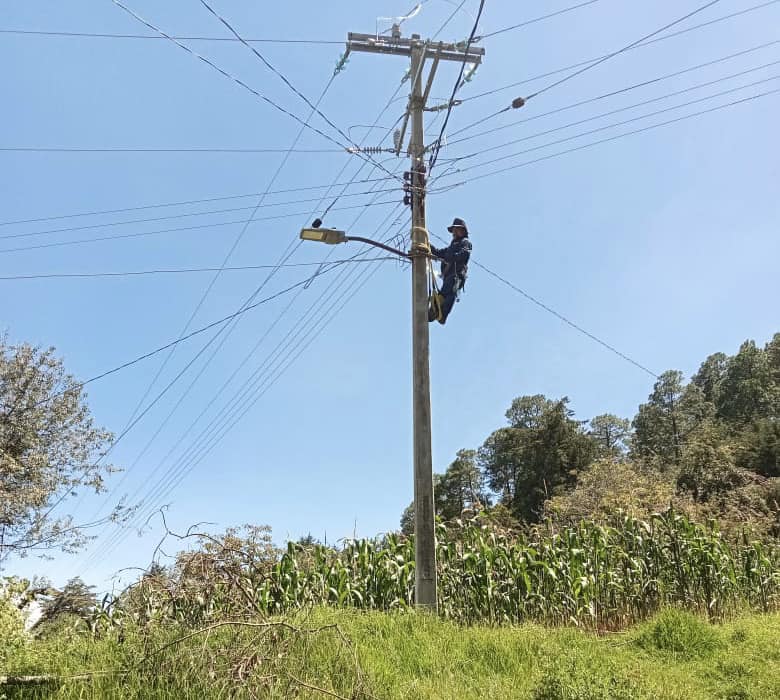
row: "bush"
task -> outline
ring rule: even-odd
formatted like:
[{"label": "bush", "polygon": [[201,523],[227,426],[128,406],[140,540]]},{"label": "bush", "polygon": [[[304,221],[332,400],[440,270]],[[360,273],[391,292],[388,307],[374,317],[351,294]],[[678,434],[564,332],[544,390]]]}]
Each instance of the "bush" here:
[{"label": "bush", "polygon": [[23,619],[21,614],[8,598],[4,597],[0,594],[0,668],[4,668],[8,660],[18,654],[25,645],[27,637],[25,632]]},{"label": "bush", "polygon": [[712,653],[720,644],[718,636],[712,626],[698,617],[688,612],[677,609],[669,609],[664,611],[642,631],[637,642],[644,648],[670,653],[687,659],[706,656]]}]

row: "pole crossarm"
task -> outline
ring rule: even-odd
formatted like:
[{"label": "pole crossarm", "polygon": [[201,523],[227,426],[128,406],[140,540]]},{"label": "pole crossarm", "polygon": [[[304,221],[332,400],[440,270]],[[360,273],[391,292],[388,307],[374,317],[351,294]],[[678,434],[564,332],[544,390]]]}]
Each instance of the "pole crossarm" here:
[{"label": "pole crossarm", "polygon": [[349,32],[346,44],[349,51],[358,51],[383,54],[392,54],[411,57],[412,48],[424,43],[423,56],[427,58],[434,58],[438,56],[439,60],[463,62],[465,57],[466,63],[480,64],[485,52],[485,48],[472,46],[466,51],[465,43],[425,42],[415,38],[397,38],[378,36],[371,34]]}]

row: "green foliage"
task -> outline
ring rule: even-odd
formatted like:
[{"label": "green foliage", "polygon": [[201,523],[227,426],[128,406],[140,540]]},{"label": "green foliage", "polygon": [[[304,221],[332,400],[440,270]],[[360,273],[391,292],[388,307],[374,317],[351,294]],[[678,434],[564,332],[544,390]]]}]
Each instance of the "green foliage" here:
[{"label": "green foliage", "polygon": [[93,591],[94,586],[87,586],[80,578],[76,577],[68,581],[64,588],[60,591],[54,591],[52,596],[41,604],[41,616],[32,629],[38,634],[50,633],[52,628],[71,626],[87,625],[98,603],[96,596]]},{"label": "green foliage", "polygon": [[[463,449],[445,474],[435,476],[435,512],[446,521],[481,510],[470,507],[476,483],[483,492],[477,499],[482,507],[490,501],[507,509],[513,520],[533,524],[546,517],[569,522],[582,518],[602,520],[619,511],[644,517],[671,504],[698,520],[717,519],[733,537],[746,527],[764,535],[780,536],[780,332],[763,348],[747,340],[733,357],[717,352],[706,359],[687,385],[681,372],[668,371],[659,376],[647,401],[640,405],[632,422],[607,412],[582,423],[574,418],[566,398],[556,402],[542,395],[519,396],[506,412],[508,425],[491,432],[477,453]],[[410,507],[402,516],[402,533],[413,533],[413,513]]]},{"label": "green foliage", "polygon": [[34,640],[30,653],[14,658],[5,670],[14,675],[50,673],[66,676],[98,670],[103,671],[89,680],[71,678],[42,685],[5,686],[12,700],[50,699],[61,700],[208,700],[219,698],[321,698],[330,695],[357,700],[453,699],[538,700],[624,700],[711,700],[715,698],[775,700],[780,694],[780,616],[752,615],[710,628],[718,643],[704,656],[684,656],[635,643],[653,623],[617,636],[529,625],[514,628],[464,627],[424,614],[375,613],[315,608],[300,615],[246,620],[250,624],[291,625],[267,629],[236,626],[191,631],[177,626],[123,630],[122,642],[117,635],[94,639],[86,637]]},{"label": "green foliage", "polygon": [[699,617],[683,610],[675,609],[666,609],[658,617],[646,626],[638,639],[639,645],[646,649],[652,649],[673,654],[685,658],[693,658],[711,655],[719,645],[718,636],[711,626]]},{"label": "green foliage", "polygon": [[532,693],[531,700],[649,700],[652,696],[636,687],[635,683],[609,669],[602,668],[597,670],[569,658],[564,658],[556,661],[548,668]]},{"label": "green foliage", "polygon": [[0,669],[4,668],[9,660],[19,654],[26,644],[27,639],[24,628],[24,623],[22,615],[7,593],[7,591],[0,591]]},{"label": "green foliage", "polygon": [[604,414],[592,418],[589,422],[590,428],[589,435],[596,443],[599,457],[616,460],[620,459],[628,452],[631,436],[631,426],[630,421],[611,414]]},{"label": "green foliage", "polygon": [[649,518],[655,513],[665,510],[670,504],[676,502],[674,480],[663,474],[651,469],[642,469],[634,462],[615,462],[610,459],[601,459],[595,461],[579,475],[576,485],[571,491],[548,500],[544,507],[544,515],[558,522],[575,523],[584,519],[592,519],[598,522],[608,522],[616,513],[623,512],[637,518]]},{"label": "green foliage", "polygon": [[591,462],[597,451],[596,443],[585,432],[581,423],[573,419],[566,397],[555,403],[540,396],[517,398],[507,413],[511,426],[496,431],[487,439],[479,452],[478,460],[486,476],[489,487],[495,492],[501,494],[501,499],[516,518],[530,522],[538,521],[544,500],[574,485],[578,473]]},{"label": "green foliage", "polygon": [[112,436],[106,431],[95,426],[86,403],[82,387],[72,376],[65,373],[61,360],[55,357],[53,349],[44,350],[26,344],[11,346],[0,335],[0,562],[10,555],[24,556],[28,552],[59,548],[72,550],[85,543],[84,531],[68,517],[57,518],[51,514],[56,505],[78,490],[86,489],[103,490],[103,474],[110,470],[109,465],[98,465],[97,457],[104,451]]},{"label": "green foliage", "polygon": [[[677,511],[669,510],[643,521],[625,514],[601,523],[586,521],[564,526],[547,524],[522,531],[508,530],[496,525],[486,510],[467,523],[456,520],[437,528],[437,549],[440,615],[460,623],[511,624],[530,621],[554,625],[572,625],[601,629],[617,629],[646,617],[666,606],[677,605],[718,618],[746,606],[769,611],[780,605],[780,544],[749,539],[729,543],[715,528],[699,526]],[[217,619],[242,619],[254,615],[281,614],[318,605],[365,610],[406,610],[414,605],[414,539],[391,533],[381,541],[349,540],[339,549],[316,544],[304,546],[292,542],[274,558],[262,550],[243,551],[241,543],[231,540],[229,550],[221,537],[201,540],[207,548],[181,554],[176,568],[161,579],[144,576],[133,590],[115,604],[106,624],[116,624],[124,615],[144,626],[168,621],[191,626]]]}]

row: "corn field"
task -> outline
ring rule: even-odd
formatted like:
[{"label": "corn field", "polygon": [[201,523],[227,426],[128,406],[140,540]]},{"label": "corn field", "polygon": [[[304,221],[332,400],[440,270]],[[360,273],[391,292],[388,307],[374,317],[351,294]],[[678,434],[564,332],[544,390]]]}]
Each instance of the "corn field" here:
[{"label": "corn field", "polygon": [[[519,535],[471,522],[437,526],[439,614],[460,623],[508,624],[529,621],[553,625],[570,625],[615,630],[649,616],[663,607],[672,605],[703,612],[715,620],[745,607],[766,612],[780,607],[780,544],[757,541],[746,536],[737,542],[727,542],[714,526],[702,526],[671,510],[645,521],[622,515],[608,526],[585,522],[571,527],[540,526]],[[227,615],[278,614],[317,604],[377,610],[405,609],[413,605],[414,573],[414,539],[392,534],[379,541],[351,540],[338,550],[318,544],[305,546],[292,543],[271,563],[260,566],[231,552],[229,559],[213,558],[194,589],[186,574],[164,587],[145,579],[138,587],[135,617],[173,619],[192,624]]]}]

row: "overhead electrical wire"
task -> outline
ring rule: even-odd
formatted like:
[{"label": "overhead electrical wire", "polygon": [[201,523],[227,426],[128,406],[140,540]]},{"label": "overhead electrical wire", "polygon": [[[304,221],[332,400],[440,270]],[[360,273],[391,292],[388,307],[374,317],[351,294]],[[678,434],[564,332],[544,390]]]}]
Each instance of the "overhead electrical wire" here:
[{"label": "overhead electrical wire", "polygon": [[[207,147],[185,147],[181,148],[169,147],[70,147],[56,146],[50,147],[28,146],[0,146],[0,152],[60,153],[126,154],[130,153],[147,154],[161,153],[204,154],[217,154],[221,153],[234,154],[285,153],[290,149],[281,148]],[[349,149],[338,148],[336,149],[292,149],[291,153],[314,154],[339,153],[349,152]]]},{"label": "overhead electrical wire", "polygon": [[[688,33],[699,30],[717,23],[731,19],[778,3],[780,0],[769,0],[760,4],[695,25],[639,43],[626,51],[645,47]],[[461,103],[485,97],[563,72],[585,66],[606,58],[611,54],[605,54],[559,68],[534,76],[477,94],[460,98]]]},{"label": "overhead electrical wire", "polygon": [[256,48],[245,41],[231,23],[227,21],[225,17],[216,12],[206,0],[199,0],[200,4],[218,20],[238,40],[251,51],[254,56],[267,68],[278,77],[296,95],[310,107],[332,128],[353,147],[352,152],[362,156],[389,175],[393,176],[389,170],[369,155],[362,153],[361,148],[354,143],[348,135],[315,105],[279,70]]},{"label": "overhead electrical wire", "polygon": [[463,61],[461,63],[457,79],[456,80],[449,100],[442,127],[438,138],[434,143],[428,163],[428,173],[430,174],[435,166],[438,155],[454,104],[454,99],[460,87],[468,57],[468,53],[474,39],[485,4],[485,0],[480,0],[480,3],[473,27],[465,46]]},{"label": "overhead electrical wire", "polygon": [[[152,231],[112,235],[66,241],[59,241],[12,248],[0,248],[0,253],[13,253],[34,250],[85,244],[108,241],[139,238],[167,233],[212,228],[226,225],[259,223],[264,221],[281,220],[303,215],[308,212],[300,212],[249,219],[241,219],[223,222],[170,228]],[[396,204],[396,199],[368,204],[354,205],[335,208],[340,211],[347,210],[360,209],[365,207],[380,206],[391,204]]]},{"label": "overhead electrical wire", "polygon": [[[150,440],[136,459],[136,460],[131,466],[125,473],[120,483],[116,488],[119,488],[124,481],[127,476],[128,472],[131,471],[140,458],[148,449],[153,441],[171,417],[173,413],[178,407],[197,381],[202,374],[205,370],[208,365],[213,359],[216,354],[221,348],[235,327],[234,325],[228,329],[226,336],[225,334],[220,342],[220,343],[212,352],[211,356],[207,359],[206,363],[195,377],[182,395],[177,403],[155,432]],[[294,252],[300,244],[300,240],[297,246],[291,249],[292,243],[290,245],[283,255],[282,261],[287,260]],[[352,177],[350,182],[354,182],[358,177],[360,173],[365,165],[365,161],[363,164]],[[348,165],[348,163],[345,163],[341,170],[337,175],[335,179],[335,183],[338,183],[338,180],[341,176]],[[392,100],[392,97],[390,102],[389,101],[376,120],[375,123],[377,123],[382,116],[390,105]],[[274,322],[271,327],[275,326],[287,310],[286,308]],[[400,84],[392,96],[394,97],[400,89]],[[322,199],[324,199],[328,194],[330,187],[324,194]],[[346,183],[342,193],[346,190],[350,183]],[[261,342],[270,330],[270,328],[261,338]],[[254,294],[250,297],[248,301],[252,299],[257,292],[257,289]],[[244,362],[248,361],[251,354],[246,357]],[[332,82],[333,78],[332,77],[328,84],[328,87]],[[255,350],[258,347],[259,343],[255,346]],[[223,385],[223,389],[219,391],[225,390],[224,389],[226,385]],[[305,284],[302,289],[306,288]],[[294,298],[292,303],[294,302]],[[198,418],[196,421],[200,419]],[[326,89],[327,92],[327,86]],[[105,506],[105,500],[104,503]]]},{"label": "overhead electrical wire", "polygon": [[[690,92],[701,88],[779,64],[780,60],[716,80],[693,86],[648,100],[585,118],[543,131],[528,135],[465,155],[450,159],[455,163],[480,156],[491,151],[503,149],[511,145],[554,133],[595,120],[654,102]],[[498,157],[473,166],[480,167],[579,138],[669,112],[768,82],[780,79],[780,74],[736,87],[645,114],[639,115],[630,119],[606,125],[511,154]]]},{"label": "overhead electrical wire", "polygon": [[[241,79],[229,73],[220,67],[210,59],[200,54],[187,45],[169,35],[143,18],[125,5],[119,0],[110,0],[116,5],[149,28],[157,32],[167,39],[224,76],[237,84],[270,106],[293,119],[304,127],[314,132],[343,149],[348,149],[343,144],[299,116],[285,108],[250,86]],[[314,107],[310,101],[301,95],[307,103],[330,123],[318,109]],[[365,160],[376,161],[358,151],[354,153]],[[380,169],[389,174],[389,171],[380,165]],[[255,48],[247,44],[250,49],[255,52]],[[347,136],[347,142],[352,143]],[[241,43],[246,43],[242,38]]]},{"label": "overhead electrical wire", "polygon": [[375,178],[367,178],[353,181],[291,188],[276,190],[269,190],[265,192],[253,192],[249,193],[170,202],[136,206],[113,209],[64,214],[44,217],[13,220],[0,222],[0,226],[4,226],[80,217],[104,215],[149,209],[180,206],[254,197],[327,189],[337,186],[380,182],[392,179],[387,176]]},{"label": "overhead electrical wire", "polygon": [[702,12],[720,2],[720,0],[710,0],[706,3],[652,32],[643,36],[639,39],[617,50],[606,55],[587,66],[585,66],[562,78],[557,80],[546,86],[535,91],[524,98],[526,101],[544,93],[580,75],[585,72],[594,68],[610,59],[623,53],[667,30]]},{"label": "overhead electrical wire", "polygon": [[[327,290],[309,308],[300,318],[298,322],[277,345],[234,396],[201,432],[198,438],[172,465],[141,502],[139,512],[129,527],[118,528],[99,554],[104,555],[130,534],[133,528],[144,522],[193,469],[202,461],[311,344],[322,332],[338,313],[368,281],[379,268],[375,267],[373,271],[367,274],[356,288],[357,279],[350,284],[345,292],[348,296],[341,305],[330,313],[322,314],[323,306],[331,297],[325,298]],[[171,449],[160,464],[166,461],[197,422],[205,414],[205,409],[187,431]],[[139,494],[140,488],[129,498],[132,503]],[[223,386],[219,393],[227,386],[229,380]],[[329,288],[337,283],[334,279]],[[231,377],[235,376],[239,366]],[[338,285],[343,286],[344,280]]]},{"label": "overhead electrical wire", "polygon": [[[182,465],[186,468],[186,459],[191,453],[193,449],[197,450],[202,445],[204,436],[208,439],[213,436],[208,434],[221,419],[222,415],[231,415],[225,413],[229,406],[237,406],[237,401],[244,398],[253,391],[255,384],[245,381],[234,396],[201,432],[200,436],[188,449],[169,469],[148,492],[143,501],[143,506],[147,505],[149,500],[161,491],[170,480],[180,474]],[[252,350],[246,355],[244,359],[235,369],[229,378],[223,384],[213,399],[208,402],[200,414],[180,437],[153,471],[150,478],[156,474],[204,415],[210,406],[214,404],[233,379],[254,353],[273,327],[289,309],[291,305],[300,293],[301,289],[282,312],[272,326],[263,335]],[[312,309],[318,304],[333,287],[338,280],[334,280],[328,287],[300,318],[298,323],[292,328],[255,372],[254,376],[276,358],[281,348],[284,349],[284,344],[297,327],[305,331],[307,317],[311,318]],[[105,551],[106,546],[110,548],[115,540],[125,538],[130,530],[117,527],[111,539],[102,545],[103,549],[93,552],[93,559]],[[144,486],[140,486],[130,497],[130,501],[133,502]],[[245,414],[249,407],[247,407],[236,420]],[[136,517],[135,522],[140,522],[143,517]],[[234,409],[230,409],[232,415],[236,415]],[[234,425],[235,421],[228,427],[228,431]],[[223,438],[226,431],[222,433]]]},{"label": "overhead electrical wire", "polygon": [[[207,341],[190,360],[143,409],[139,411],[140,403],[119,435],[112,439],[109,448],[101,453],[94,466],[99,465],[114,450],[116,446],[168,392],[220,335],[219,331]],[[162,348],[123,365],[77,385],[57,394],[52,395],[36,405],[45,403],[74,389],[118,371],[149,357],[166,348]],[[255,304],[251,308],[258,306],[291,291],[300,285],[309,285],[316,277],[320,276],[325,268],[320,268],[312,276],[273,295]],[[47,511],[44,515],[44,519],[59,506],[73,489],[72,484]],[[250,308],[245,305],[233,317]],[[215,323],[231,323],[227,317]],[[165,347],[175,347],[181,339],[175,341]],[[148,395],[155,382],[153,382],[149,387],[144,398]],[[105,518],[96,522],[105,522]]]},{"label": "overhead electrical wire", "polygon": [[[491,171],[487,173],[469,176],[469,178],[453,186],[461,186],[474,181],[497,175],[534,164],[617,140],[690,119],[712,113],[738,105],[748,103],[780,92],[780,88],[778,88],[710,108],[673,119],[595,141],[558,152]],[[463,171],[470,170],[479,166],[475,165]]]},{"label": "overhead electrical wire", "polygon": [[[612,58],[641,45],[646,45],[655,36],[720,2],[720,0],[710,0],[709,2],[653,32],[617,50],[588,61],[579,63],[569,68],[576,68],[582,66],[568,75],[549,84],[525,96],[520,96],[516,98],[508,105],[479,119],[474,123],[460,129],[455,133],[460,133],[474,126],[485,122],[512,110],[524,107],[527,101],[556,87],[607,61]],[[513,84],[516,85],[567,70],[569,69],[565,68]],[[480,95],[481,96],[501,91],[506,88],[499,88]],[[478,96],[474,96],[469,99],[474,99]]]},{"label": "overhead electrical wire", "polygon": [[[162,221],[167,220],[191,217],[205,216],[274,207],[308,203],[321,200],[319,198],[302,199],[240,207],[194,212],[188,212],[149,218],[91,224],[39,231],[10,234],[0,234],[0,240],[31,237],[84,230],[88,230]],[[375,194],[377,190],[369,190],[343,195],[347,197],[351,197]],[[378,191],[382,193],[398,192],[397,188],[380,190]],[[264,219],[253,219],[259,221]]]},{"label": "overhead electrical wire", "polygon": [[[572,109],[622,94],[694,71],[780,44],[780,40],[774,40],[734,53],[683,69],[646,80],[573,103],[506,124],[489,129],[458,139],[449,139],[446,145],[450,147],[456,144],[482,136],[490,134],[545,117],[554,115]],[[484,120],[479,120],[451,134],[454,136],[482,123]]]},{"label": "overhead electrical wire", "polygon": [[[171,449],[166,457],[163,458],[163,462],[169,458],[172,453],[198,422],[210,405],[214,403],[218,397],[227,387],[236,375],[251,357],[268,334],[272,328],[276,325],[283,315],[284,315],[303,290],[299,290],[298,295],[292,299],[288,307],[284,309],[271,326],[263,335],[252,350],[246,355],[244,359],[229,378],[222,386],[218,392],[216,397],[209,402],[199,416],[193,421],[188,429]],[[400,84],[395,92],[375,121],[378,122],[391,103],[393,98],[400,88]],[[367,210],[363,210],[351,224],[350,228],[354,227],[362,214]],[[365,164],[363,164],[353,177],[353,181],[358,176]],[[346,169],[346,163],[341,172],[336,175],[336,182],[342,174],[345,167]],[[120,534],[115,534],[115,536],[121,537],[121,531],[117,530]],[[327,292],[326,290],[320,297],[321,300]],[[392,130],[391,128],[385,136],[385,139]],[[315,301],[313,305],[310,307],[310,311],[317,302]],[[302,318],[306,317],[305,313]],[[392,215],[392,211],[388,216]],[[156,467],[155,472],[158,471]],[[168,420],[166,419],[163,424]],[[145,451],[148,448],[144,448]],[[158,468],[162,465],[160,464]]]},{"label": "overhead electrical wire", "polygon": [[[12,29],[0,29],[0,34],[8,34],[55,37],[90,38],[161,40],[167,38],[160,35],[143,35],[137,34],[51,31]],[[255,38],[245,39],[249,43],[282,44],[322,45],[344,45],[344,40],[300,39]],[[227,37],[197,36],[176,36],[171,38],[182,41],[237,42],[238,39]]]},{"label": "overhead electrical wire", "polygon": [[516,29],[525,27],[541,21],[549,19],[599,2],[599,0],[586,0],[586,1],[567,7],[551,13],[524,21],[517,24],[475,37],[474,41],[478,42]]},{"label": "overhead electrical wire", "polygon": [[[273,175],[264,193],[260,195],[256,206],[236,237],[221,264],[221,268],[224,268],[245,234],[258,209],[289,158],[291,152],[287,151]],[[172,347],[148,385],[144,393],[136,405],[129,419],[123,435],[138,422],[135,418],[164,370],[176,351],[177,345]],[[201,369],[198,376],[203,373],[234,328],[237,321],[230,320],[227,326],[221,326],[213,338],[203,346],[194,359],[198,358],[217,337],[227,328],[227,333]],[[187,331],[222,273],[220,268],[214,275],[205,290],[179,335],[182,337]],[[271,270],[262,282],[255,289],[239,310],[247,307],[254,301],[270,279],[275,275],[279,268]],[[302,124],[289,149],[295,148],[317,107],[313,107],[306,120]],[[317,104],[325,97],[336,76],[334,71],[318,99]],[[290,256],[282,257],[277,263],[286,263]],[[117,441],[113,441],[108,452],[114,449]],[[150,406],[142,411],[141,417],[148,412]],[[192,366],[191,362],[186,365],[185,370]]]},{"label": "overhead electrical wire", "polygon": [[432,37],[432,39],[436,39],[441,33],[449,24],[463,7],[465,4],[466,0],[461,0],[461,1],[447,18],[437,31]]},{"label": "overhead electrical wire", "polygon": [[56,279],[115,278],[190,273],[199,273],[221,271],[225,272],[234,271],[253,271],[278,268],[319,267],[328,264],[341,263],[374,262],[395,259],[391,257],[368,258],[292,263],[219,267],[181,268],[125,271],[58,273],[35,273],[0,276],[0,281],[47,279]]},{"label": "overhead electrical wire", "polygon": [[473,264],[512,289],[533,303],[554,316],[580,333],[584,335],[613,353],[658,380],[659,375],[655,372],[605,341],[576,323],[505,278],[477,261],[473,261]]},{"label": "overhead electrical wire", "polygon": [[51,394],[36,404],[36,406],[45,404],[76,389],[81,388],[139,363],[211,329],[225,324],[231,320],[251,310],[267,303],[308,283],[314,279],[352,260],[335,262],[307,277],[271,295],[249,305],[243,306],[235,312],[213,321],[150,351],[129,360],[80,382],[75,383],[67,389]]}]

